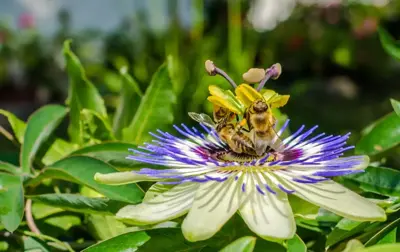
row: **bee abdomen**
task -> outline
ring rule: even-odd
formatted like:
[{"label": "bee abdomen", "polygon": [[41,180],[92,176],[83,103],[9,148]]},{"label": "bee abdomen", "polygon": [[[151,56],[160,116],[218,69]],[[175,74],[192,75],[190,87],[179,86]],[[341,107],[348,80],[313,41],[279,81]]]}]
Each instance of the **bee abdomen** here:
[{"label": "bee abdomen", "polygon": [[255,153],[255,148],[253,142],[248,137],[244,135],[238,135],[240,134],[233,136],[232,140],[235,142],[237,146],[245,152],[249,154],[251,154]]}]

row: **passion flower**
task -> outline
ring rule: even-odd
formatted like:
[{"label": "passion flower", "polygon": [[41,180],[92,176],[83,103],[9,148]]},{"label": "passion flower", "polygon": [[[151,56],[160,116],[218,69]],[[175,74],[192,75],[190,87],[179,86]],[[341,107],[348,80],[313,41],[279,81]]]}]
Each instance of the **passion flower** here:
[{"label": "passion flower", "polygon": [[[323,133],[310,137],[317,127],[306,130],[302,127],[281,142],[278,151],[268,153],[262,157],[233,153],[214,130],[201,124],[203,131],[183,125],[175,128],[183,138],[161,131],[154,135],[153,144],[148,144],[130,151],[134,153],[126,158],[148,164],[163,166],[167,169],[152,169],[146,168],[136,171],[107,174],[96,174],[95,179],[100,182],[114,185],[144,181],[158,181],[148,192],[141,204],[126,206],[117,213],[117,217],[136,225],[148,225],[174,219],[187,214],[182,224],[182,230],[186,240],[195,241],[207,239],[213,236],[237,211],[251,230],[262,238],[269,239],[290,239],[295,234],[296,225],[287,194],[291,194],[351,220],[364,221],[386,220],[385,211],[373,203],[330,179],[332,177],[362,172],[367,166],[370,159],[366,156],[339,157],[354,146],[345,146],[349,134],[341,136],[327,136]],[[280,137],[288,125],[287,121],[277,133]]]}]

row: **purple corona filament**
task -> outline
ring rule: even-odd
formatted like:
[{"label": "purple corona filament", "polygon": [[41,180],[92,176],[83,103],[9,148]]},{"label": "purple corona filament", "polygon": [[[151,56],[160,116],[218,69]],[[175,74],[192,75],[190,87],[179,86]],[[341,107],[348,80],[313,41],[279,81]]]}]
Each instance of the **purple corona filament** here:
[{"label": "purple corona filament", "polygon": [[[175,136],[159,130],[155,133],[151,133],[155,140],[138,148],[129,150],[132,154],[126,158],[151,165],[161,165],[169,169],[155,169],[145,168],[134,172],[141,175],[159,179],[165,184],[200,183],[211,182],[220,183],[230,180],[237,181],[241,192],[245,193],[252,188],[262,195],[266,193],[276,194],[279,190],[285,193],[290,194],[295,192],[280,182],[279,177],[283,177],[296,183],[313,184],[327,180],[331,177],[358,173],[364,170],[356,168],[366,162],[363,156],[355,156],[338,158],[346,151],[355,147],[345,145],[349,135],[337,136],[327,136],[323,133],[310,137],[318,127],[316,126],[306,130],[304,125],[280,143],[271,143],[278,147],[275,152],[272,151],[258,158],[244,154],[240,155],[232,152],[213,129],[201,124],[202,131],[194,127],[190,128],[183,124],[174,127],[180,136]],[[252,184],[240,179],[245,175],[252,173]],[[287,120],[277,134],[281,136],[289,124],[289,120]]]}]

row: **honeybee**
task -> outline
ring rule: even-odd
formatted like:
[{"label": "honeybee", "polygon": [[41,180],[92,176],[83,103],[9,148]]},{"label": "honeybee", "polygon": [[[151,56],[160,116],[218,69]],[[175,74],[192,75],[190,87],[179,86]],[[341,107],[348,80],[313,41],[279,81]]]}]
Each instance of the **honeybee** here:
[{"label": "honeybee", "polygon": [[234,124],[233,121],[236,115],[232,112],[227,109],[222,107],[214,106],[213,116],[216,123],[206,114],[199,114],[192,112],[189,113],[189,116],[193,119],[210,127],[215,128],[220,138],[226,143],[227,143],[231,150],[236,153],[245,153],[251,155],[256,155],[255,147],[253,143],[249,137],[241,131],[242,127],[246,124],[246,120],[243,120],[239,123]]},{"label": "honeybee", "polygon": [[[189,114],[192,118],[216,129],[222,140],[224,140],[234,152],[262,156],[267,152],[276,151],[282,146],[282,142],[275,130],[276,119],[272,112],[272,108],[278,108],[284,106],[288,101],[290,95],[280,95],[272,90],[262,90],[265,84],[270,78],[277,79],[281,73],[281,65],[277,63],[265,70],[250,69],[243,77],[250,82],[260,82],[256,89],[247,84],[237,85],[223,70],[216,67],[212,61],[209,60],[205,62],[206,71],[212,76],[219,75],[225,78],[235,90],[235,95],[229,90],[224,90],[216,86],[209,86],[209,90],[211,95],[207,98],[214,106],[213,114],[215,123],[207,116],[203,114]],[[232,123],[236,115],[238,122]],[[243,117],[243,120],[239,122],[238,117]]]},{"label": "honeybee", "polygon": [[275,150],[279,147],[282,142],[277,134],[274,129],[276,123],[276,119],[272,112],[270,106],[262,99],[257,99],[246,109],[244,117],[247,121],[248,129],[250,132],[250,138],[254,145],[256,154],[260,156],[264,154],[268,151]]}]

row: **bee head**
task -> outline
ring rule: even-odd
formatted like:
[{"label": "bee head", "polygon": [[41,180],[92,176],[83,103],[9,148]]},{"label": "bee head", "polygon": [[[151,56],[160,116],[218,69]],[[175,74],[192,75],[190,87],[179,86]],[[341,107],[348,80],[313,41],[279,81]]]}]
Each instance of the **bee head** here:
[{"label": "bee head", "polygon": [[221,107],[214,105],[214,116],[216,121],[218,121],[227,117],[230,112],[227,108]]},{"label": "bee head", "polygon": [[263,113],[267,111],[268,111],[269,108],[266,102],[261,99],[257,99],[257,100],[253,102],[252,106],[250,108],[250,112],[253,113]]}]

